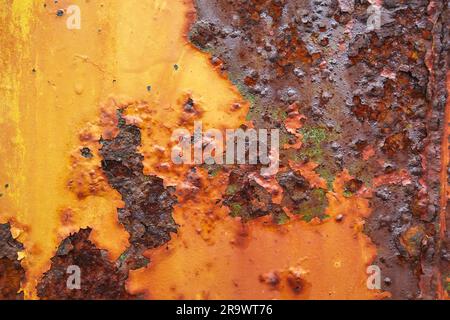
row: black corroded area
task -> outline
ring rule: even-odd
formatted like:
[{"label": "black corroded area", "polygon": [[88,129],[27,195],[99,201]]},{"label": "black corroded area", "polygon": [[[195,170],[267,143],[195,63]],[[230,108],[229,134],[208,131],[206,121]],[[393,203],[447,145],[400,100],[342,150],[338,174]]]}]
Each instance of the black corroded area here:
[{"label": "black corroded area", "polygon": [[[102,167],[111,186],[121,194],[126,207],[118,210],[119,220],[130,234],[130,242],[132,247],[125,254],[142,252],[147,249],[155,248],[169,241],[172,233],[177,231],[177,226],[172,216],[173,206],[176,201],[172,188],[166,188],[161,178],[143,173],[143,157],[137,150],[141,143],[141,134],[138,127],[126,124],[119,113],[119,133],[114,139],[101,141],[102,146],[100,152],[102,159]],[[142,265],[143,259],[139,258],[140,262],[134,261],[133,264]]]}]

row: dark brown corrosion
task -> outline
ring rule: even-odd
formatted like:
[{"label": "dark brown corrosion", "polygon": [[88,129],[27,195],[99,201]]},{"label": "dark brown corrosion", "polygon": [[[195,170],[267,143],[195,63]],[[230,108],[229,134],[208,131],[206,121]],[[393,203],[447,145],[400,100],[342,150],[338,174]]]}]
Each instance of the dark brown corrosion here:
[{"label": "dark brown corrosion", "polygon": [[21,283],[24,279],[25,272],[18,260],[18,252],[24,249],[22,245],[12,237],[9,224],[0,224],[0,300],[19,300],[23,299],[23,293],[18,293],[21,287]]},{"label": "dark brown corrosion", "polygon": [[[381,267],[384,280],[383,289],[390,291],[395,299],[426,299],[438,297],[439,286],[448,276],[449,251],[446,234],[440,236],[439,229],[441,151],[446,92],[449,10],[447,1],[384,1],[381,13],[381,28],[371,31],[366,27],[371,14],[369,1],[312,0],[306,1],[271,0],[196,0],[198,19],[191,29],[191,40],[196,46],[213,54],[213,62],[220,59],[223,69],[253,104],[248,118],[259,128],[279,128],[283,130],[281,144],[295,144],[296,138],[284,123],[295,102],[299,107],[299,112],[306,117],[303,127],[296,131],[304,137],[302,148],[286,148],[281,151],[281,164],[285,171],[279,180],[285,198],[291,197],[287,207],[294,212],[302,192],[307,199],[314,190],[288,169],[288,161],[313,161],[319,165],[316,170],[327,182],[330,189],[336,175],[346,168],[356,181],[347,187],[350,193],[364,186],[373,191],[371,202],[373,212],[366,224],[366,232],[377,246],[379,254],[375,263]],[[234,214],[239,211],[246,218],[259,217],[273,206],[256,185],[235,183],[249,180],[243,170],[242,176],[230,175],[230,189],[240,189],[240,195],[228,195],[226,203]],[[308,209],[320,213],[326,203],[320,200]]]},{"label": "dark brown corrosion", "polygon": [[[257,175],[257,171],[244,166],[231,170],[229,178],[229,183],[223,203],[229,207],[232,216],[240,216],[246,221],[271,214],[274,222],[278,224],[283,224],[289,221],[289,217],[282,208],[287,206],[293,214],[301,214],[303,220],[308,222],[317,217],[321,219],[325,218],[324,212],[328,202],[326,198],[325,190],[318,188],[312,188],[307,180],[302,176],[292,171],[280,172],[276,175],[274,181],[266,181]],[[266,182],[270,188],[280,186],[280,192],[270,192],[263,186]],[[281,186],[284,191],[281,195]],[[263,185],[259,183],[262,179]]]},{"label": "dark brown corrosion", "polygon": [[326,219],[325,210],[328,204],[328,200],[326,198],[325,190],[318,188],[314,188],[300,175],[291,171],[287,172],[278,174],[277,177],[279,184],[284,190],[283,194],[282,207],[286,207],[290,209],[293,214],[300,214],[303,220],[309,222],[315,218]]},{"label": "dark brown corrosion", "polygon": [[256,173],[253,169],[241,167],[234,169],[230,172],[229,183],[223,203],[231,209],[230,214],[233,216],[240,216],[245,221],[272,214],[274,222],[280,222],[288,218],[287,217],[279,205],[273,202],[271,194],[254,180],[250,177]]},{"label": "dark brown corrosion", "polygon": [[[38,292],[38,296],[42,299],[59,300],[88,300],[121,299],[129,299],[132,297],[125,291],[125,282],[127,278],[127,273],[122,271],[117,264],[110,262],[106,252],[97,248],[93,243],[88,240],[91,230],[89,229],[82,229],[77,233],[63,240],[59,247],[55,256],[51,260],[51,267],[49,271],[45,273],[37,288]],[[75,284],[70,277],[76,274],[68,267],[75,266],[79,268],[80,282],[79,289],[71,285]]]},{"label": "dark brown corrosion", "polygon": [[139,268],[146,265],[147,261],[140,254],[147,249],[155,248],[169,241],[171,232],[177,232],[177,226],[172,217],[173,206],[176,201],[172,188],[164,188],[163,180],[155,176],[147,176],[143,174],[143,156],[137,150],[141,143],[141,134],[138,127],[126,124],[119,112],[119,133],[114,139],[101,141],[102,146],[100,153],[103,158],[102,167],[110,183],[122,196],[126,207],[118,210],[119,220],[130,234],[131,247],[123,256],[132,269]]},{"label": "dark brown corrosion", "polygon": [[[170,232],[177,232],[177,226],[172,217],[173,206],[176,201],[171,188],[164,188],[163,180],[155,176],[147,176],[143,174],[143,157],[137,150],[141,143],[141,134],[138,127],[126,124],[122,116],[122,110],[118,110],[118,133],[114,138],[101,140],[102,169],[106,176],[110,185],[120,193],[126,206],[118,210],[119,220],[130,234],[130,246],[115,263],[110,261],[106,252],[95,247],[93,243],[89,241],[90,229],[83,230],[65,239],[61,244],[55,257],[52,258],[52,265],[50,271],[46,273],[38,286],[38,296],[43,299],[126,299],[135,298],[126,293],[125,284],[130,269],[137,269],[145,266],[150,262],[142,255],[145,250],[160,246],[170,240]],[[80,290],[67,288],[67,280],[70,276],[67,272],[69,266],[76,266],[80,268],[81,274],[81,281]]]}]

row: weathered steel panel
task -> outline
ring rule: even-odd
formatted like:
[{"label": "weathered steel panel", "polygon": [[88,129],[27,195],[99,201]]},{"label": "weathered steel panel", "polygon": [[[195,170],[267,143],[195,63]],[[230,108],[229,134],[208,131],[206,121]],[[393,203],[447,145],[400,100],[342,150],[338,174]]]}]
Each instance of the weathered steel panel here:
[{"label": "weathered steel panel", "polygon": [[[446,0],[385,1],[347,0],[106,0],[101,2],[6,0],[0,6],[0,141],[0,299],[447,299],[449,290],[448,182],[450,105],[448,98],[450,75],[448,70],[450,5]],[[230,153],[228,134],[237,134],[236,150]],[[249,141],[239,139],[239,133],[248,134]]]}]

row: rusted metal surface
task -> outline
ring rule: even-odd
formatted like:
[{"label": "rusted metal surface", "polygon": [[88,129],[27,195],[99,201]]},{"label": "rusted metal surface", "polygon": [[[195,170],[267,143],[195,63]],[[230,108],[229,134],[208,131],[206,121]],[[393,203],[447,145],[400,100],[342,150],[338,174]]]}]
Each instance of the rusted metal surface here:
[{"label": "rusted metal surface", "polygon": [[21,281],[24,281],[24,271],[18,260],[18,252],[23,250],[23,246],[11,236],[10,226],[6,224],[0,224],[0,300],[19,300],[23,299],[23,294],[19,293]]},{"label": "rusted metal surface", "polygon": [[125,203],[125,208],[118,210],[119,220],[131,235],[129,240],[131,245],[126,254],[131,264],[131,268],[140,268],[146,265],[145,258],[138,256],[146,250],[161,246],[170,240],[171,233],[176,233],[177,226],[172,216],[173,206],[176,201],[173,188],[166,189],[161,178],[154,176],[147,176],[143,174],[142,156],[136,150],[141,144],[141,134],[138,127],[131,125],[127,125],[118,110],[119,114],[118,127],[120,132],[114,139],[101,141],[102,168],[108,178],[109,183],[120,192]]},{"label": "rusted metal surface", "polygon": [[[62,156],[69,161],[70,173],[53,178],[64,181],[65,201],[55,205],[51,239],[22,227],[29,219],[6,215],[1,219],[13,223],[23,234],[12,238],[8,224],[0,227],[0,299],[21,299],[24,286],[29,298],[54,299],[134,299],[138,298],[317,299],[444,299],[448,298],[450,267],[448,187],[450,104],[447,100],[449,83],[449,36],[450,8],[447,0],[383,1],[305,0],[214,0],[174,1],[174,8],[152,7],[152,14],[160,19],[173,17],[174,39],[158,38],[164,45],[154,52],[156,59],[142,62],[143,69],[152,64],[165,67],[151,84],[141,82],[146,76],[134,65],[125,72],[112,69],[111,83],[124,82],[121,90],[131,95],[138,82],[151,97],[101,97],[98,115],[74,130],[75,150]],[[280,170],[271,177],[261,176],[259,165],[193,165],[180,168],[169,163],[170,131],[179,127],[191,128],[197,119],[221,130],[228,128],[280,129]],[[73,264],[82,268],[82,285],[79,291],[66,288],[67,268]],[[366,267],[373,264],[381,269],[382,285],[374,291],[366,286]],[[380,28],[368,29],[370,7],[375,3],[382,7]],[[22,238],[31,261],[24,259],[27,278],[18,258]],[[171,53],[169,44],[180,47],[178,60],[165,60]],[[122,47],[121,60],[127,60],[133,53]],[[100,84],[109,73],[101,71]],[[174,75],[189,73],[182,81]],[[242,119],[249,104],[247,119]]]},{"label": "rusted metal surface", "polygon": [[[444,1],[384,1],[383,28],[375,32],[366,32],[368,1],[358,1],[350,8],[345,7],[344,1],[200,1],[196,2],[199,16],[190,38],[203,50],[210,50],[215,57],[223,61],[223,68],[254,100],[251,116],[258,127],[282,126],[282,120],[277,115],[289,113],[288,106],[296,102],[306,119],[303,126],[320,136],[319,146],[304,145],[297,154],[291,150],[282,151],[282,160],[315,161],[321,174],[332,180],[342,169],[347,169],[355,178],[347,191],[355,193],[363,187],[373,189],[373,195],[370,201],[373,211],[364,229],[378,247],[377,264],[381,266],[387,288],[395,298],[435,298],[443,294],[437,289],[447,280],[437,272],[440,263],[448,265],[445,246],[446,233],[438,234],[441,229],[439,212],[441,156],[441,142],[445,126],[446,74],[448,59],[448,3]],[[290,171],[282,177],[284,193],[291,195],[296,189],[295,185],[312,190]],[[299,207],[295,201],[287,207],[293,211]],[[295,143],[293,135],[287,134],[288,143]],[[285,182],[289,176],[297,182]],[[312,197],[303,193],[304,199]],[[320,150],[309,150],[316,146]]]},{"label": "rusted metal surface", "polygon": [[[37,288],[40,299],[59,300],[125,299],[133,298],[125,291],[126,272],[124,272],[116,265],[110,262],[105,251],[96,248],[94,244],[89,241],[89,235],[92,231],[88,229],[84,229],[62,241],[57,251],[56,256],[52,258],[52,262],[50,270],[45,273]],[[67,285],[67,271],[70,266],[78,266],[83,273],[82,278],[83,284],[79,290],[71,290]]]}]

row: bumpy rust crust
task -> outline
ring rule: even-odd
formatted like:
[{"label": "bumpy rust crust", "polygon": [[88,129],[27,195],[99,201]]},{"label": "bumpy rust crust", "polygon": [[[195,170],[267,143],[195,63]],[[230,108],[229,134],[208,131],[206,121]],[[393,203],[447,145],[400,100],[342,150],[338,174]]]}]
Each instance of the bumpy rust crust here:
[{"label": "bumpy rust crust", "polygon": [[170,233],[177,231],[177,226],[172,217],[173,206],[176,200],[173,194],[173,189],[164,187],[163,180],[155,176],[147,176],[143,174],[143,156],[136,151],[141,143],[141,134],[139,128],[133,125],[128,125],[122,117],[119,109],[119,133],[114,139],[101,141],[102,146],[100,153],[103,158],[102,167],[112,187],[119,191],[125,203],[125,208],[118,210],[119,220],[130,234],[131,248],[126,254],[132,263],[131,268],[142,267],[145,262],[139,254],[146,250],[160,246],[170,240]]},{"label": "bumpy rust crust", "polygon": [[[445,227],[439,223],[441,154],[440,145],[443,131],[448,57],[448,34],[449,10],[447,1],[383,1],[381,30],[368,31],[366,27],[370,2],[366,1],[348,1],[326,0],[315,1],[259,0],[248,1],[230,0],[196,0],[198,18],[191,31],[191,39],[199,48],[213,53],[214,59],[222,62],[222,70],[227,72],[253,104],[250,115],[256,128],[278,127],[285,129],[284,140],[289,147],[281,151],[282,165],[286,168],[289,160],[299,163],[311,160],[319,165],[315,171],[330,183],[341,170],[348,169],[355,179],[345,190],[351,195],[363,187],[373,191],[371,205],[373,212],[366,224],[366,232],[377,246],[379,254],[376,262],[381,268],[384,279],[383,288],[391,292],[393,298],[435,298],[439,296],[440,281],[445,287],[448,275],[448,234],[437,231]],[[301,179],[286,171],[282,176],[283,194],[292,196],[294,179],[298,187]],[[289,118],[294,104],[299,106],[299,112],[307,119],[293,131]],[[246,203],[260,202],[259,191],[241,193],[250,196]],[[300,133],[304,145],[298,148],[296,136]],[[313,209],[318,213],[326,203],[318,203]],[[295,210],[295,205],[283,203],[288,209]],[[231,181],[234,190],[234,182],[245,178],[234,177]],[[305,190],[305,195],[311,187],[301,182]],[[239,208],[247,208],[246,204],[240,202]],[[252,216],[246,209],[243,216]],[[252,189],[242,184],[240,188]],[[225,202],[230,205],[231,197]]]},{"label": "bumpy rust crust", "polygon": [[[95,247],[95,245],[88,240],[91,230],[89,229],[82,229],[77,233],[63,240],[58,249],[56,256],[52,258],[52,262],[51,269],[44,274],[43,278],[38,286],[38,294],[41,299],[60,300],[81,300],[128,299],[133,298],[125,291],[125,281],[127,277],[127,273],[122,271],[117,265],[109,261],[108,257],[106,252]],[[68,271],[70,266],[76,266],[80,268],[80,290],[67,287],[68,275]]]},{"label": "bumpy rust crust", "polygon": [[23,294],[19,293],[21,282],[24,278],[25,273],[18,259],[18,252],[24,249],[22,245],[12,237],[9,224],[0,224],[0,300],[19,300],[23,299]]}]

